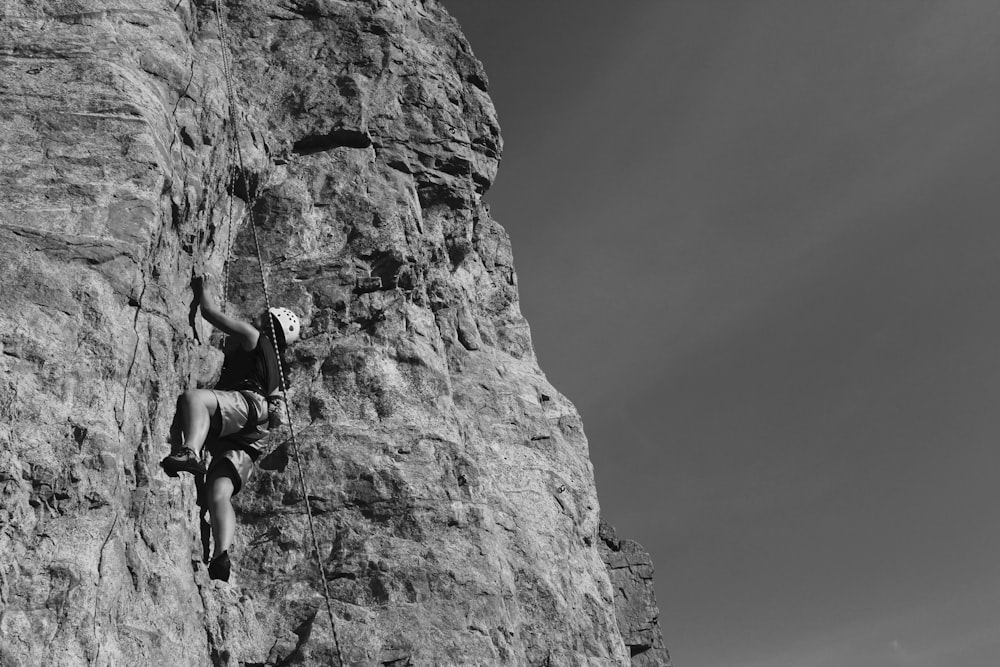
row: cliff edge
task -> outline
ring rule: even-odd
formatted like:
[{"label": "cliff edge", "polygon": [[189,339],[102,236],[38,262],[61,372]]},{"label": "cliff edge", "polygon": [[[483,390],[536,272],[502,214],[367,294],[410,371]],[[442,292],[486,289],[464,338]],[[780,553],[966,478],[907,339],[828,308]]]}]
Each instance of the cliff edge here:
[{"label": "cliff edge", "polygon": [[[10,0],[0,23],[0,496],[0,665],[12,665],[416,665],[602,665],[669,664],[657,627],[648,564],[600,528],[598,503],[581,418],[538,369],[518,299],[510,243],[481,200],[498,168],[502,144],[485,74],[455,22],[435,0],[247,0],[225,6],[238,123],[231,120],[215,4],[203,1]],[[222,359],[206,325],[192,316],[191,277],[209,270],[233,313],[249,318],[264,309],[256,255],[245,213],[254,210],[271,300],[304,316],[304,340],[289,350],[291,410],[336,621],[330,628],[288,430],[272,433],[267,456],[236,501],[239,525],[231,584],[212,582],[204,569],[193,481],[169,479],[159,469],[176,396],[186,388],[212,385]]]}]

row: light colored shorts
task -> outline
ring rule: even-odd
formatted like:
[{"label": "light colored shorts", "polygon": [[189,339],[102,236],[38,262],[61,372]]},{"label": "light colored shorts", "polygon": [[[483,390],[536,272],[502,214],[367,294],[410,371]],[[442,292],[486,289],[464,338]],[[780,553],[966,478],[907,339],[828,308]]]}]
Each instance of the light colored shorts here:
[{"label": "light colored shorts", "polygon": [[[217,399],[219,412],[221,419],[221,430],[218,436],[223,438],[241,431],[246,424],[249,416],[248,398],[252,400],[259,419],[267,416],[268,408],[265,398],[261,395],[254,392],[211,390]],[[264,424],[257,426],[255,430],[248,433],[248,440],[252,441],[267,434],[267,423],[265,418]]]},{"label": "light colored shorts", "polygon": [[221,425],[220,433],[209,441],[206,446],[212,457],[208,472],[208,479],[227,473],[226,469],[219,467],[230,463],[236,474],[234,495],[239,492],[248,481],[252,472],[255,458],[244,449],[237,447],[240,443],[229,437],[241,432],[246,424],[249,416],[248,400],[253,400],[259,420],[263,419],[264,424],[258,424],[255,429],[238,438],[250,445],[268,434],[266,415],[269,408],[264,397],[254,392],[212,390],[218,402]]},{"label": "light colored shorts", "polygon": [[241,449],[232,449],[233,443],[227,440],[216,440],[207,444],[207,448],[213,457],[208,469],[206,480],[210,483],[212,479],[225,475],[232,471],[226,470],[230,465],[237,476],[229,475],[234,483],[233,495],[237,494],[249,481],[254,465],[254,461],[246,451]]}]

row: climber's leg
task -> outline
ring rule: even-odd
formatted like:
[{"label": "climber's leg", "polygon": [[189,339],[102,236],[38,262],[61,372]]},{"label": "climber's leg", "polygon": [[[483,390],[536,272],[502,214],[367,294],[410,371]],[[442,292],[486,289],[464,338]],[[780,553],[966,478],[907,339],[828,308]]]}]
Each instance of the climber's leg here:
[{"label": "climber's leg", "polygon": [[183,435],[182,396],[178,397],[174,415],[170,428],[168,441],[171,446],[171,452],[177,451],[183,448]]},{"label": "climber's leg", "polygon": [[161,465],[168,476],[175,476],[180,472],[190,472],[194,474],[201,474],[205,472],[204,466],[201,462],[199,455],[213,422],[218,422],[219,404],[215,393],[210,390],[196,389],[186,391],[178,398],[177,409],[170,431],[171,447],[171,454],[161,461]]},{"label": "climber's leg", "polygon": [[236,521],[235,513],[232,503],[232,497],[234,490],[234,485],[230,475],[236,474],[230,470],[227,474],[216,476],[211,481],[209,501],[209,509],[212,526],[214,547],[213,558],[217,557],[230,548],[235,533]]},{"label": "climber's leg", "polygon": [[218,411],[218,402],[214,391],[205,389],[186,390],[180,397],[178,407],[181,414],[181,427],[184,438],[184,446],[197,454],[200,452],[207,436],[211,425],[212,418]]},{"label": "climber's leg", "polygon": [[209,566],[209,573],[212,578],[229,581],[230,562],[228,551],[232,544],[236,526],[236,518],[231,496],[239,489],[240,482],[236,471],[227,459],[223,459],[220,464],[213,467],[206,482],[209,494],[208,503],[213,535],[213,557]]}]

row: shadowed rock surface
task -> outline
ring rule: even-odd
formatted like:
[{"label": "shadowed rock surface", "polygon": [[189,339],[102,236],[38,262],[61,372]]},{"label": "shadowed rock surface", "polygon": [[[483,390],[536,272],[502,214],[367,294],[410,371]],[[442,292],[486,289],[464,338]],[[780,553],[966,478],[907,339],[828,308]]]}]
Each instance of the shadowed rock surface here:
[{"label": "shadowed rock surface", "polygon": [[620,633],[631,654],[633,667],[670,666],[670,656],[663,643],[663,639],[658,624],[659,610],[656,603],[653,585],[653,566],[649,554],[636,541],[619,539],[613,527],[602,520],[599,527],[600,553],[607,566],[615,595],[616,614]]},{"label": "shadowed rock surface", "polygon": [[211,2],[10,0],[0,23],[0,512],[0,665],[318,665],[338,662],[287,431],[272,434],[269,454],[236,502],[239,522],[231,584],[211,582],[203,566],[193,481],[168,479],[159,469],[177,393],[212,384],[222,361],[204,322],[189,320],[192,275],[210,270],[220,297],[229,242],[228,309],[249,318],[264,306],[248,224],[229,225],[253,202],[272,300],[303,315],[306,335],[289,353],[292,409],[345,663],[355,665],[628,665],[634,636],[655,647],[655,625],[634,627],[635,615],[615,616],[616,566],[598,535],[599,507],[580,417],[539,371],[518,302],[509,239],[480,199],[496,175],[502,145],[485,75],[455,22],[435,0],[247,0],[227,9],[244,168],[231,200],[226,190],[233,158],[220,39]]}]

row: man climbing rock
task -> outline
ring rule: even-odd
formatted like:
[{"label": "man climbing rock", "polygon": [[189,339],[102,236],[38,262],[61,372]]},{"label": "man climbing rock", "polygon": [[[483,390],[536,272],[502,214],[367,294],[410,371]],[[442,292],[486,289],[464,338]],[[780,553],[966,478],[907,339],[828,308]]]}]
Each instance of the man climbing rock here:
[{"label": "man climbing rock", "polygon": [[[272,308],[261,316],[258,326],[228,316],[219,309],[208,291],[207,276],[195,278],[192,284],[201,314],[208,322],[228,335],[224,362],[220,378],[214,389],[194,389],[186,391],[179,397],[170,433],[171,454],[160,462],[167,475],[175,478],[180,471],[204,476],[204,500],[210,515],[213,551],[208,570],[212,579],[229,580],[231,564],[228,552],[234,538],[236,519],[231,499],[247,482],[254,462],[262,452],[255,445],[272,428],[283,422],[285,404],[281,401],[282,369],[279,355],[283,354],[285,347],[300,338],[300,321],[293,312],[285,308]],[[206,468],[201,455],[203,447],[212,455],[211,464]]]}]

